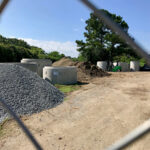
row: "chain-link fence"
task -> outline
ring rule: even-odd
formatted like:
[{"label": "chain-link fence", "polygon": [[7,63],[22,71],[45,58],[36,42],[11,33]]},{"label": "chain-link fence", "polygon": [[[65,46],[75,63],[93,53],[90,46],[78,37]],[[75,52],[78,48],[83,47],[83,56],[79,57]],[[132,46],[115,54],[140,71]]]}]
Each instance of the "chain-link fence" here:
[{"label": "chain-link fence", "polygon": [[[143,48],[130,37],[127,33],[123,31],[121,27],[119,26],[110,18],[100,9],[95,6],[94,4],[87,0],[80,0],[81,2],[92,10],[95,15],[96,16],[114,32],[122,38],[127,44],[131,46],[136,53],[138,55],[144,58],[145,58],[146,61],[149,66],[150,64],[150,57]],[[135,129],[123,138],[111,146],[105,149],[108,150],[118,150],[122,149],[126,147],[133,142],[150,131],[150,120],[148,120],[140,126]],[[5,102],[5,100],[1,99],[0,98],[0,103],[2,104],[4,108],[6,108],[9,113],[11,114],[22,129],[23,131],[31,141],[37,150],[42,150],[41,146],[40,145],[36,140],[29,130],[19,118]],[[4,9],[10,0],[3,0],[0,5],[0,15],[1,15]]]}]

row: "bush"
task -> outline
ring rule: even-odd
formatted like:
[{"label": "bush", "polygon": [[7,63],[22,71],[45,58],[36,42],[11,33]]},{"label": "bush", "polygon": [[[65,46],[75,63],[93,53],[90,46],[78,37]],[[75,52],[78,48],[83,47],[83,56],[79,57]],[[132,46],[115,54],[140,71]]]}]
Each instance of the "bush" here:
[{"label": "bush", "polygon": [[50,59],[51,59],[52,63],[53,62],[57,61],[64,57],[66,56],[64,54],[60,54],[60,53],[56,51],[53,51],[51,52],[46,56]]},{"label": "bush", "polygon": [[19,61],[23,58],[37,58],[37,56],[33,54],[27,49],[22,47],[9,45],[0,44],[0,62],[21,62]]}]

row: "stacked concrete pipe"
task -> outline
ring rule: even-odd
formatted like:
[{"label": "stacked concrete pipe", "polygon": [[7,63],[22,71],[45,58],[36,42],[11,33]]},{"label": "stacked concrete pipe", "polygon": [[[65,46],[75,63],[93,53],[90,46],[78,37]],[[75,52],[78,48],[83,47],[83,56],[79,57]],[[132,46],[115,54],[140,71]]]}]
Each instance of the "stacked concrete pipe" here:
[{"label": "stacked concrete pipe", "polygon": [[106,61],[98,61],[97,64],[97,66],[101,69],[105,71],[107,71],[107,67],[108,65]]},{"label": "stacked concrete pipe", "polygon": [[121,66],[121,71],[124,72],[129,72],[130,70],[129,64],[125,62],[118,62],[118,65]]},{"label": "stacked concrete pipe", "polygon": [[48,59],[33,59],[25,58],[21,60],[21,63],[28,63],[28,64],[32,63],[36,63],[38,67],[37,70],[38,75],[42,77],[43,77],[43,68],[46,66],[51,66],[52,65],[52,61]]},{"label": "stacked concrete pipe", "polygon": [[139,61],[130,61],[130,70],[133,71],[139,71],[140,69],[140,65]]},{"label": "stacked concrete pipe", "polygon": [[8,64],[13,65],[18,65],[31,71],[35,73],[37,73],[38,67],[36,63],[17,63],[11,62],[13,63],[8,62],[10,63],[0,63],[0,65]]}]

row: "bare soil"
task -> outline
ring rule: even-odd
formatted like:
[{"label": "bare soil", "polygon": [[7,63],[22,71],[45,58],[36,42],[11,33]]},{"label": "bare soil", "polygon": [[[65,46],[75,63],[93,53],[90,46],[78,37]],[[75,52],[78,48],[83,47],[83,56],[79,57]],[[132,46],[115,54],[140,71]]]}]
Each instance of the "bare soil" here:
[{"label": "bare soil", "polygon": [[76,62],[73,64],[77,67],[77,71],[78,81],[81,82],[88,82],[94,78],[97,77],[103,77],[111,75],[112,74],[110,74],[107,72],[106,72],[99,68],[95,65],[89,62]]},{"label": "bare soil", "polygon": [[64,57],[58,61],[55,62],[51,65],[53,66],[57,66],[55,67],[60,66],[70,66],[74,65],[74,63],[70,58]]},{"label": "bare soil", "polygon": [[52,66],[76,66],[77,68],[77,73],[78,81],[81,82],[87,82],[92,81],[90,80],[96,77],[100,77],[109,76],[110,74],[97,67],[97,66],[89,62],[83,62],[73,61],[69,58],[65,57],[61,59],[60,60],[53,63]]},{"label": "bare soil", "polygon": [[[145,121],[150,117],[150,72],[132,72],[130,73],[114,73],[110,76],[108,76],[101,78],[96,78],[92,80],[90,84],[84,86],[79,90],[72,93],[67,97],[67,101],[60,105],[55,108],[30,116],[23,117],[22,119],[34,135],[45,150],[102,150],[111,144],[125,135],[139,125]],[[20,129],[13,120],[6,122],[3,126],[3,136],[0,136],[0,150],[32,150],[34,149],[32,145]],[[130,150],[150,150],[150,136],[149,134],[144,137],[126,149]]]}]

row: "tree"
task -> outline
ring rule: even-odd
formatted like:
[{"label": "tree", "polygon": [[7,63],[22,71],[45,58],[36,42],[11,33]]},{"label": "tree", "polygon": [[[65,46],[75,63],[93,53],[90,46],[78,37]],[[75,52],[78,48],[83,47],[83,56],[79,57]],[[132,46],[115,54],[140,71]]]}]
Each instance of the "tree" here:
[{"label": "tree", "polygon": [[28,45],[25,41],[13,38],[6,38],[0,35],[0,62],[21,62],[19,61],[23,58],[47,58],[47,53],[46,55],[45,51],[40,48],[33,46]]},{"label": "tree", "polygon": [[44,59],[48,58],[48,56],[44,50],[40,48],[33,46],[30,47],[30,52],[36,56],[38,56],[36,57],[40,59]]},{"label": "tree", "polygon": [[29,50],[30,46],[31,45],[29,45],[24,41],[20,39],[19,40],[15,38],[6,38],[1,35],[0,36],[0,43],[11,45],[18,46],[26,48],[28,48]]},{"label": "tree", "polygon": [[51,59],[52,63],[53,62],[57,61],[64,57],[66,56],[64,54],[60,54],[60,53],[56,51],[53,51],[48,54],[48,58]]},{"label": "tree", "polygon": [[[104,24],[103,24],[102,20],[100,20],[92,13],[91,12],[90,17],[86,22],[86,26],[85,28],[86,32],[84,32],[85,41],[81,40],[78,40],[76,41],[78,49],[77,49],[80,53],[85,59],[87,61],[92,61],[90,62],[95,63],[98,61],[113,61],[117,55],[118,56],[129,54],[127,55],[133,57],[137,57],[137,56],[129,46],[113,32]],[[128,33],[128,29],[129,29],[128,25],[123,19],[121,16],[117,16],[116,14],[112,14],[106,10],[103,10],[109,17],[113,19],[116,23],[122,27],[124,31]]]},{"label": "tree", "polygon": [[28,49],[21,47],[12,45],[0,44],[0,62],[21,62],[19,61],[23,58],[35,58],[37,57],[28,50]]}]

